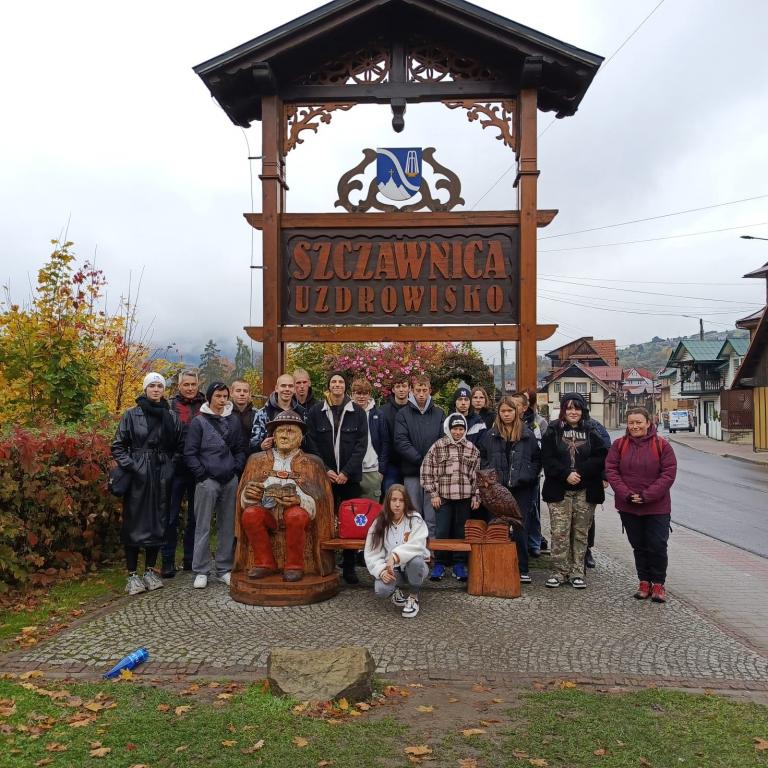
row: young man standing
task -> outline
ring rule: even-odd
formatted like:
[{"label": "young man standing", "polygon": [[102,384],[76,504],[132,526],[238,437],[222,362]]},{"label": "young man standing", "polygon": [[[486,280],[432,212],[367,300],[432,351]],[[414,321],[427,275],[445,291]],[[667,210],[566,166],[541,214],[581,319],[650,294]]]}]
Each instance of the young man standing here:
[{"label": "young man standing", "polygon": [[233,404],[233,412],[240,420],[242,433],[245,438],[251,435],[256,412],[252,405],[251,386],[247,381],[241,380],[235,380],[231,385],[231,400]]},{"label": "young man standing", "polygon": [[234,524],[237,486],[246,461],[245,442],[238,417],[234,415],[228,387],[222,382],[214,382],[206,390],[206,400],[198,415],[190,424],[185,443],[184,457],[197,482],[195,494],[196,528],[192,569],[195,573],[194,588],[206,588],[213,566],[209,544],[211,522],[215,515],[217,528],[217,549],[215,559],[215,575],[226,584],[230,584],[230,575],[234,562]]},{"label": "young man standing", "polygon": [[312,389],[308,372],[302,368],[296,368],[293,373],[295,388],[295,396],[298,403],[304,408],[307,413],[316,402]]},{"label": "young man standing", "polygon": [[[308,451],[320,457],[326,467],[326,473],[331,483],[336,511],[342,501],[359,497],[361,491],[362,469],[368,443],[368,431],[366,414],[359,406],[352,402],[346,393],[346,380],[341,372],[332,372],[328,378],[328,396],[312,408],[306,419],[307,429],[306,443]],[[355,572],[355,551],[343,550],[342,575],[347,584],[357,584],[359,580]]]},{"label": "young man standing", "polygon": [[366,414],[368,422],[368,436],[367,447],[362,466],[361,497],[366,498],[379,502],[381,497],[382,477],[379,466],[379,456],[381,452],[381,438],[383,430],[383,420],[380,412],[371,396],[372,388],[370,383],[364,378],[357,378],[352,383],[352,399]]},{"label": "young man standing", "polygon": [[479,414],[471,412],[471,393],[469,388],[465,386],[460,386],[454,394],[453,402],[454,406],[454,411],[461,414],[466,419],[466,438],[475,445],[477,445],[486,427],[485,422]]},{"label": "young man standing", "polygon": [[[480,453],[476,446],[466,439],[466,418],[460,413],[453,413],[446,419],[444,427],[446,435],[435,442],[428,450],[421,466],[420,478],[423,489],[430,497],[431,504],[436,510],[436,538],[463,539],[465,525],[472,511],[478,509],[480,504],[476,475],[480,462]],[[445,574],[446,566],[453,565],[453,576],[460,581],[467,581],[466,552],[453,553],[440,551],[430,577],[434,581],[441,580]]]},{"label": "young man standing", "polygon": [[250,448],[251,452],[268,450],[273,444],[273,437],[267,434],[267,423],[274,420],[277,415],[286,410],[293,410],[306,420],[306,412],[303,406],[297,402],[295,395],[295,383],[293,377],[289,374],[282,374],[277,379],[274,392],[270,396],[266,405],[256,413],[250,438]]},{"label": "young man standing", "polygon": [[394,443],[395,419],[398,412],[407,404],[411,386],[405,373],[395,374],[392,385],[392,394],[381,410],[383,422],[381,451],[379,455],[379,470],[382,474],[382,490],[385,495],[391,485],[403,483],[401,460]]},{"label": "young man standing", "polygon": [[[194,501],[196,481],[186,464],[180,462],[175,469],[172,483],[169,513],[169,519],[164,542],[161,549],[162,561],[161,577],[165,579],[174,577],[176,571],[175,556],[178,538],[178,529],[181,518],[181,508],[185,496],[187,501],[187,514],[183,539],[183,570],[191,570],[195,535],[195,518]],[[199,380],[197,370],[186,369],[179,374],[177,394],[172,397],[170,403],[171,410],[176,413],[182,424],[184,439],[190,423],[198,414],[205,400],[204,396],[199,391]]]},{"label": "young man standing", "polygon": [[427,523],[430,537],[436,537],[436,521],[435,512],[428,493],[422,488],[419,475],[423,459],[429,449],[442,435],[442,427],[445,416],[443,411],[432,402],[431,393],[431,382],[427,376],[415,376],[412,381],[412,389],[407,405],[398,412],[395,419],[395,448],[401,459],[401,467],[405,485],[414,508]]}]

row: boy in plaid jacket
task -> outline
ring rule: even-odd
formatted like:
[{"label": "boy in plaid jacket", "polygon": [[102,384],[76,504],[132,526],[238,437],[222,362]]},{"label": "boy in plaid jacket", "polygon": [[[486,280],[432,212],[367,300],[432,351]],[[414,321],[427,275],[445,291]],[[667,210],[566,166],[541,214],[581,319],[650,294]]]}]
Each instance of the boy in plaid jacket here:
[{"label": "boy in plaid jacket", "polygon": [[[465,524],[473,510],[480,506],[476,475],[480,462],[479,450],[466,438],[467,422],[461,413],[452,413],[444,422],[445,436],[439,439],[429,448],[422,463],[420,476],[422,487],[430,495],[432,505],[436,511],[436,538],[446,538],[463,539]],[[452,565],[453,576],[460,581],[467,581],[466,553],[439,552],[430,577],[434,582],[444,578],[447,566]]]}]

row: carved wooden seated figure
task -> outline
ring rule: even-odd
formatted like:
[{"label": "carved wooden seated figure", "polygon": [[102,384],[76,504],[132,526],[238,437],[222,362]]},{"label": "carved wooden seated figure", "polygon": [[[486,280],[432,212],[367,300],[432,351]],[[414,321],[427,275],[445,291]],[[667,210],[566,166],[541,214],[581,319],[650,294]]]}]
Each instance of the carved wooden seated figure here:
[{"label": "carved wooden seated figure", "polygon": [[320,541],[333,537],[333,513],[332,492],[322,463],[317,457],[304,453],[299,447],[306,428],[302,418],[291,409],[280,413],[267,426],[268,434],[274,437],[274,449],[254,454],[249,458],[238,489],[236,573],[245,571],[249,581],[264,579],[282,570],[282,579],[287,582],[301,581],[305,574],[324,576],[335,573],[332,553],[320,551]]}]

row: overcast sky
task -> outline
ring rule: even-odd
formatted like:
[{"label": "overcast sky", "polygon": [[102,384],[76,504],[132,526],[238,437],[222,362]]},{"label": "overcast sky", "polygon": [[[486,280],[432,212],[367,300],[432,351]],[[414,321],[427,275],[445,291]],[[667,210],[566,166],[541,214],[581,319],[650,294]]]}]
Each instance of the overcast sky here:
[{"label": "overcast sky", "polygon": [[[259,166],[246,158],[260,153],[260,123],[245,132],[232,125],[191,68],[320,5],[311,1],[209,3],[196,0],[135,3],[31,2],[6,7],[0,34],[4,105],[0,134],[0,275],[16,301],[24,301],[53,239],[66,229],[80,257],[94,257],[107,274],[111,306],[144,269],[139,312],[156,345],[176,342],[182,353],[200,349],[209,337],[230,345],[245,325],[261,323],[259,274],[248,267],[260,263],[259,233],[254,239],[241,213],[260,207]],[[543,352],[582,334],[615,339],[621,344],[696,332],[702,315],[707,329],[722,329],[765,303],[765,283],[740,276],[768,261],[768,242],[740,240],[740,233],[768,238],[768,198],[637,224],[572,235],[576,231],[768,194],[768,58],[765,54],[768,4],[759,0],[666,0],[598,75],[574,117],[553,121],[552,114],[539,112],[539,207],[561,210],[554,222],[540,233],[539,321],[559,323],[560,331],[538,348]],[[403,134],[392,133],[388,107],[358,107],[340,114],[288,156],[289,211],[333,211],[338,177],[359,161],[361,148],[381,146],[436,146],[438,160],[460,174],[467,206],[495,210],[515,207],[514,170],[487,192],[514,160],[512,152],[460,112],[437,105],[409,105]],[[608,58],[657,5],[659,0],[482,1],[478,4],[569,43]],[[626,245],[616,243],[727,229],[722,232]],[[499,345],[483,347],[490,361]]]}]

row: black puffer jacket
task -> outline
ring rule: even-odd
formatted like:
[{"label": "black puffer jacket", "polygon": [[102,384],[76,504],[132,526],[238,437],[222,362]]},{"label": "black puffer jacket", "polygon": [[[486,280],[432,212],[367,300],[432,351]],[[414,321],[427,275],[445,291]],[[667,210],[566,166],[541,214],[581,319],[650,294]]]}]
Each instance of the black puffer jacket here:
[{"label": "black puffer jacket", "polygon": [[[542,490],[542,497],[545,502],[558,502],[563,500],[566,491],[586,489],[586,501],[597,504],[603,502],[605,498],[604,489],[602,481],[607,448],[599,433],[590,423],[588,415],[573,429],[557,420],[550,423],[542,438],[542,461],[545,478]],[[582,479],[580,484],[574,486],[567,484],[567,477],[574,470],[580,474]]]},{"label": "black puffer jacket", "polygon": [[170,421],[150,433],[148,421],[142,409],[137,406],[128,410],[123,414],[111,447],[113,457],[121,467],[131,472],[132,477],[129,491],[123,498],[123,516],[121,534],[123,544],[130,546],[160,546],[163,542],[168,520],[171,486],[175,468],[183,449],[183,431],[181,421],[174,412],[169,411]]},{"label": "black puffer jacket", "polygon": [[490,468],[494,469],[500,482],[509,488],[514,488],[530,486],[537,484],[541,467],[541,452],[535,435],[528,427],[524,428],[521,440],[511,444],[509,454],[507,454],[507,442],[495,427],[485,431],[478,446],[480,452],[482,469]]},{"label": "black puffer jacket", "polygon": [[410,477],[419,476],[421,464],[428,450],[437,440],[443,436],[443,423],[445,415],[441,408],[437,407],[430,397],[423,415],[419,409],[414,397],[410,394],[408,404],[399,410],[395,418],[394,447],[400,458],[400,464],[403,477]]},{"label": "black puffer jacket", "polygon": [[306,418],[307,432],[305,439],[306,450],[320,457],[328,469],[345,474],[350,482],[360,482],[362,478],[362,466],[368,443],[368,420],[365,411],[346,397],[336,440],[334,435],[333,418],[329,404],[325,401],[315,403]]},{"label": "black puffer jacket", "polygon": [[379,456],[379,471],[384,475],[389,465],[399,467],[401,461],[394,444],[395,419],[398,412],[408,404],[398,405],[393,396],[381,407],[382,424],[381,435],[382,447]]}]

